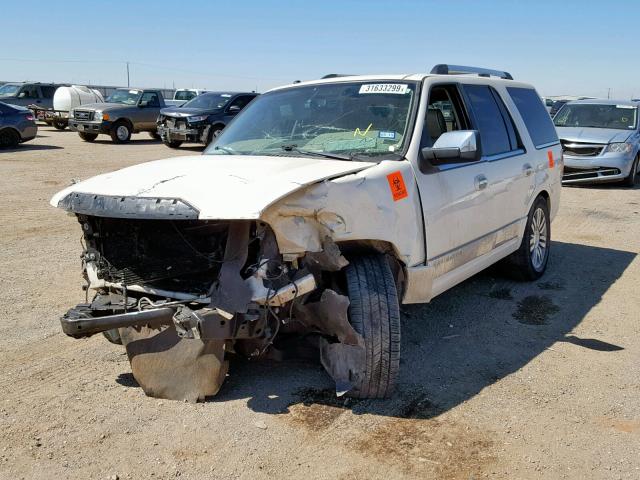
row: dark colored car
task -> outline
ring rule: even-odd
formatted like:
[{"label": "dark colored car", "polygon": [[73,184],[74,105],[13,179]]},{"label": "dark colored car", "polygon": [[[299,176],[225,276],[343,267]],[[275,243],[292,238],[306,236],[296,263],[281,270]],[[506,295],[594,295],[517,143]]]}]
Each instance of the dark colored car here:
[{"label": "dark colored car", "polygon": [[251,92],[243,93],[211,92],[199,95],[180,107],[174,107],[162,109],[157,120],[157,131],[165,144],[172,148],[178,148],[185,142],[208,145],[234,117],[239,112],[259,94]]},{"label": "dark colored car", "polygon": [[37,131],[34,114],[28,109],[20,106],[9,105],[0,101],[0,147],[15,147],[20,143],[28,141],[36,137]]},{"label": "dark colored car", "polygon": [[562,106],[570,101],[571,100],[558,100],[553,103],[553,104],[549,112],[550,116],[553,118],[558,111]]}]

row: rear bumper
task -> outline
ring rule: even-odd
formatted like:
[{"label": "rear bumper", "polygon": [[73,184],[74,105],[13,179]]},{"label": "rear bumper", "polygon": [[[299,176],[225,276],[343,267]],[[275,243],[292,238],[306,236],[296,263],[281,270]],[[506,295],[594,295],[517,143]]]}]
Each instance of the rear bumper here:
[{"label": "rear bumper", "polygon": [[633,154],[613,154],[609,153],[592,157],[579,157],[564,155],[564,165],[563,184],[590,183],[610,182],[622,180],[628,176],[635,157]]},{"label": "rear bumper", "polygon": [[103,134],[109,134],[110,132],[111,122],[105,121],[100,122],[80,121],[73,119],[69,119],[68,124],[70,130],[84,133]]},{"label": "rear bumper", "polygon": [[37,134],[37,127],[38,126],[34,125],[33,126],[29,126],[24,128],[20,131],[21,142],[24,142],[29,141],[35,138]]}]

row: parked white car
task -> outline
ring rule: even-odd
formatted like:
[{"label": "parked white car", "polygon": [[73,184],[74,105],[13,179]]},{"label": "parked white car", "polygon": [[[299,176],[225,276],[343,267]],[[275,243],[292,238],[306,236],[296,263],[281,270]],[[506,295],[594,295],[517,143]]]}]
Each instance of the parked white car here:
[{"label": "parked white car", "polygon": [[429,74],[339,77],[285,86],[261,95],[234,119],[203,155],[149,162],[89,179],[55,194],[50,204],[77,215],[85,238],[83,265],[88,288],[96,294],[90,303],[73,308],[61,319],[64,332],[77,338],[104,331],[110,340],[126,345],[134,376],[149,396],[194,400],[216,393],[227,371],[225,352],[257,357],[278,346],[284,334],[302,334],[318,348],[321,362],[335,381],[337,393],[361,397],[387,397],[392,393],[400,362],[400,303],[427,302],[490,265],[504,260],[514,274],[526,280],[538,279],[546,269],[551,243],[550,224],[559,207],[563,154],[552,122],[535,88],[513,80],[506,72],[439,65]]}]

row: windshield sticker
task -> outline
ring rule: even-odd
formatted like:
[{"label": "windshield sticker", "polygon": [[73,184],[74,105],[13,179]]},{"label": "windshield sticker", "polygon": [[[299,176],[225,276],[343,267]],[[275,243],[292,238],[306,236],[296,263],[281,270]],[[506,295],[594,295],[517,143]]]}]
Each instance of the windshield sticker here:
[{"label": "windshield sticker", "polygon": [[227,98],[233,96],[229,94],[221,94],[221,97],[223,97]]},{"label": "windshield sticker", "polygon": [[616,105],[616,108],[625,109],[633,109],[637,108],[635,106],[623,105]]},{"label": "windshield sticker", "polygon": [[398,201],[407,197],[408,194],[401,171],[397,171],[387,175],[387,179],[389,184],[392,196],[394,201]]},{"label": "windshield sticker", "polygon": [[407,92],[408,84],[365,84],[360,87],[359,94],[399,94],[401,95]]},{"label": "windshield sticker", "polygon": [[140,92],[137,90],[129,90],[129,93],[132,94],[137,94]]},{"label": "windshield sticker", "polygon": [[353,136],[355,137],[358,135],[365,137],[371,128],[373,124],[371,122],[367,127],[365,131],[363,132],[357,127],[354,132]]},{"label": "windshield sticker", "polygon": [[388,139],[395,139],[396,137],[396,133],[393,131],[379,131],[379,135],[378,133],[379,138]]}]

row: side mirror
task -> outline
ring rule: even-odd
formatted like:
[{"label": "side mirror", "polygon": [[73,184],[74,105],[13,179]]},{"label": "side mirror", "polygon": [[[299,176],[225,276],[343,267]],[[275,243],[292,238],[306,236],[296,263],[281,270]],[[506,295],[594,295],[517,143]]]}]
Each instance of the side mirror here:
[{"label": "side mirror", "polygon": [[140,101],[138,105],[141,108],[148,107],[149,103],[149,101],[145,100],[141,101]]},{"label": "side mirror", "polygon": [[241,111],[240,107],[236,105],[233,105],[228,108],[228,113],[234,115],[240,112]]},{"label": "side mirror", "polygon": [[458,163],[478,161],[481,157],[479,132],[475,130],[463,130],[457,131],[445,132],[438,138],[432,147],[426,147],[421,150],[423,159],[434,165],[449,163]]}]

